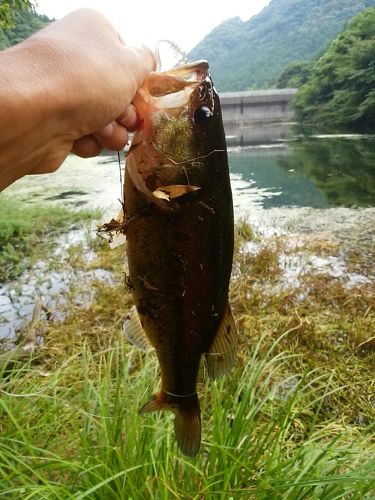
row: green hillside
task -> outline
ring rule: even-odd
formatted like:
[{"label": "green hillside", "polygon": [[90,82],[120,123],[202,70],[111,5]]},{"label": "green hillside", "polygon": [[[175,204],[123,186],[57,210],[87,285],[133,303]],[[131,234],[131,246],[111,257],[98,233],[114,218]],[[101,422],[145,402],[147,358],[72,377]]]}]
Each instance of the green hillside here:
[{"label": "green hillside", "polygon": [[0,29],[0,50],[7,48],[18,43],[27,38],[35,32],[47,25],[51,20],[46,16],[40,15],[33,11],[27,9],[19,11],[14,10],[13,15],[14,27],[7,29]]},{"label": "green hillside", "polygon": [[215,84],[220,91],[243,90],[274,86],[278,77],[288,64],[295,62],[311,60],[326,49],[328,45],[339,32],[343,30],[347,21],[366,8],[375,5],[375,0],[271,0],[270,5],[244,23],[239,17],[225,21],[205,37],[189,54],[189,60],[204,58],[209,61]]},{"label": "green hillside", "polygon": [[369,132],[375,130],[375,7],[362,12],[351,21],[345,31],[338,35],[326,52],[313,66],[310,76],[300,90],[295,99],[295,107],[297,119],[307,129],[317,129],[321,131],[356,131]]}]

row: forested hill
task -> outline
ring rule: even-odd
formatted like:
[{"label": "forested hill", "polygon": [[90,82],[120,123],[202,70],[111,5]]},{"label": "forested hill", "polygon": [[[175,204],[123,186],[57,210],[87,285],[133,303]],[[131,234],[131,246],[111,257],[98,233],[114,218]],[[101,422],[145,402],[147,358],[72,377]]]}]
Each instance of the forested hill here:
[{"label": "forested hill", "polygon": [[342,33],[337,36],[323,56],[318,59],[312,67],[306,82],[300,89],[294,101],[296,117],[306,131],[331,132],[357,132],[374,133],[375,127],[375,6],[362,12],[353,19]]},{"label": "forested hill", "polygon": [[0,50],[7,48],[15,44],[20,42],[52,21],[46,16],[37,14],[31,10],[24,10],[14,12],[14,27],[10,29],[0,29]]},{"label": "forested hill", "polygon": [[310,60],[325,50],[336,34],[343,30],[347,21],[366,8],[375,5],[375,0],[271,0],[270,4],[257,15],[244,22],[238,17],[225,21],[205,37],[188,55],[190,61],[202,58],[208,59],[215,84],[220,91],[230,91],[273,86],[284,68],[292,62]]}]

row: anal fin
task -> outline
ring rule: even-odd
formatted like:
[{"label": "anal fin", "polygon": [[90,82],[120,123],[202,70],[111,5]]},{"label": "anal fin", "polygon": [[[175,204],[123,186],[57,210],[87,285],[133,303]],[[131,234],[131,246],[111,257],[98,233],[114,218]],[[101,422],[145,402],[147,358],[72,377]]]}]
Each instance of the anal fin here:
[{"label": "anal fin", "polygon": [[238,345],[237,336],[237,330],[230,307],[228,302],[226,311],[216,335],[211,344],[209,349],[206,353],[205,356],[209,377],[214,379],[222,376],[230,370],[235,365],[237,358],[237,349]]},{"label": "anal fin", "polygon": [[149,340],[148,339],[144,330],[136,308],[137,307],[133,306],[128,314],[124,323],[123,329],[126,337],[128,341],[137,347],[141,350],[145,352],[151,351],[153,348]]}]

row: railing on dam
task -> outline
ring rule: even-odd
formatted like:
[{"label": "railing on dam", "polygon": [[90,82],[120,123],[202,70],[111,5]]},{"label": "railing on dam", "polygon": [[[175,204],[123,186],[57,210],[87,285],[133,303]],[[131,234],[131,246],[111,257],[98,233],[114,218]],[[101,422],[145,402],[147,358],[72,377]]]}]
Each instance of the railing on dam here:
[{"label": "railing on dam", "polygon": [[255,124],[268,123],[289,122],[293,120],[293,111],[290,105],[291,101],[297,92],[297,89],[291,88],[281,89],[263,90],[239,92],[226,92],[220,93],[220,97],[224,126],[228,125],[233,126],[235,125],[240,127]]}]

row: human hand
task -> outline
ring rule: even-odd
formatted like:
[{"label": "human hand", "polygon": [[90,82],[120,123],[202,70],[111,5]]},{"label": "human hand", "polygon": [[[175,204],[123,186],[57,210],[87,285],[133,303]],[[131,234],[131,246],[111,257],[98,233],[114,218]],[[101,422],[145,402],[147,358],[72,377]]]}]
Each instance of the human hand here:
[{"label": "human hand", "polygon": [[135,128],[137,120],[136,110],[131,102],[137,90],[146,76],[155,66],[155,58],[149,49],[129,47],[123,44],[118,34],[105,18],[93,10],[81,9],[54,23],[17,46],[0,53],[0,66],[6,70],[0,74],[0,104],[4,110],[0,127],[0,190],[18,178],[28,174],[51,172],[57,169],[71,151],[82,157],[96,156],[104,147],[114,150],[122,149],[128,140],[128,132]]}]

